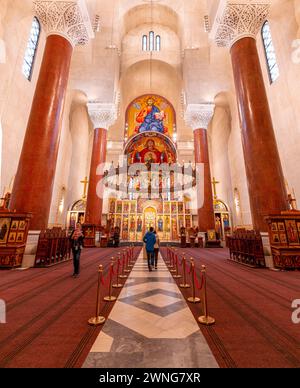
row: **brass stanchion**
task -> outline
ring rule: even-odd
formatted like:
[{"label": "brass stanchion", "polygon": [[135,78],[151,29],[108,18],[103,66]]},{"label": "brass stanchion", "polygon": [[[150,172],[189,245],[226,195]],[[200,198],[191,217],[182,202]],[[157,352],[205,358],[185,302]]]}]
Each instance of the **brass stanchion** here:
[{"label": "brass stanchion", "polygon": [[170,271],[171,273],[175,273],[176,272],[175,263],[175,253],[173,250],[172,255],[172,265]]},{"label": "brass stanchion", "polygon": [[195,266],[193,258],[191,258],[191,267],[192,285],[192,297],[189,297],[187,300],[191,303],[198,303],[200,302],[200,298],[196,297],[195,292]]},{"label": "brass stanchion", "polygon": [[127,267],[132,268],[133,266],[133,264],[130,260],[130,249],[126,250],[127,264],[128,262]]},{"label": "brass stanchion", "polygon": [[117,268],[116,279],[116,283],[111,286],[114,288],[122,288],[123,286],[123,284],[119,283],[119,274],[120,264],[121,266],[120,261],[120,257],[118,257],[117,262]]},{"label": "brass stanchion", "polygon": [[111,260],[109,276],[109,295],[105,297],[104,298],[105,301],[111,302],[116,300],[117,298],[114,296],[112,296],[112,282],[113,272],[114,262]]},{"label": "brass stanchion", "polygon": [[[119,276],[119,278],[124,279],[128,278],[126,277],[128,276],[124,273],[125,265],[124,255],[123,254],[122,261],[122,272]],[[120,251],[119,254],[121,254]]]},{"label": "brass stanchion", "polygon": [[99,264],[98,277],[97,295],[96,302],[96,315],[88,320],[89,325],[96,326],[103,324],[105,321],[106,320],[105,317],[99,315],[100,311],[100,287],[103,277],[103,266]]},{"label": "brass stanchion", "polygon": [[124,272],[126,273],[130,273],[131,270],[130,270],[128,266],[129,266],[128,257],[128,255],[125,255],[125,252],[123,252],[123,255],[125,267]]},{"label": "brass stanchion", "polygon": [[178,259],[178,255],[176,253],[175,266],[176,270],[176,274],[173,275],[173,278],[178,279],[182,277],[179,273]]},{"label": "brass stanchion", "polygon": [[202,265],[202,269],[201,271],[204,277],[204,298],[203,302],[204,306],[204,316],[200,316],[198,319],[198,320],[201,324],[208,325],[206,326],[212,325],[215,323],[215,319],[214,318],[209,316],[208,313],[207,300],[207,296],[206,277],[206,266],[204,265]]},{"label": "brass stanchion", "polygon": [[178,286],[181,288],[190,288],[190,284],[187,283],[186,276],[186,261],[185,254],[183,254],[182,264],[183,272],[183,283],[182,283]]}]

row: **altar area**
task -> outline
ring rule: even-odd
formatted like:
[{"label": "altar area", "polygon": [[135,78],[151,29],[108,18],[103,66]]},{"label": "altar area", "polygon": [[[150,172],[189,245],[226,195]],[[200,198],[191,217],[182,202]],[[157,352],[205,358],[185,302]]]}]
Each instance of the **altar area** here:
[{"label": "altar area", "polygon": [[[197,233],[196,229],[198,225],[198,209],[204,205],[204,163],[195,163],[193,149],[189,155],[191,160],[185,163],[178,149],[176,115],[175,110],[171,103],[162,96],[150,94],[138,97],[130,103],[126,111],[123,148],[117,158],[108,160],[99,169],[99,176],[96,192],[100,200],[99,205],[100,222],[92,228],[111,242],[113,235],[118,235],[120,242],[141,242],[144,235],[149,228],[153,227],[157,232],[161,242],[178,242],[183,234],[188,239]],[[214,199],[216,230],[221,239],[225,239],[226,234],[230,231],[230,213],[227,205],[217,198],[216,186],[219,182],[214,179],[212,183],[214,187]],[[70,229],[75,227],[76,222],[91,224],[89,210],[86,211],[87,178],[80,182],[84,184],[84,193],[82,199],[74,203],[70,208],[67,222]]]},{"label": "altar area", "polygon": [[181,228],[183,227],[187,230],[191,228],[192,224],[192,215],[185,202],[179,201],[149,200],[144,199],[132,200],[124,200],[110,199],[109,207],[108,222],[111,226],[120,228],[120,236],[122,241],[141,242],[146,231],[151,227],[155,229],[159,237],[161,242],[178,241]]}]

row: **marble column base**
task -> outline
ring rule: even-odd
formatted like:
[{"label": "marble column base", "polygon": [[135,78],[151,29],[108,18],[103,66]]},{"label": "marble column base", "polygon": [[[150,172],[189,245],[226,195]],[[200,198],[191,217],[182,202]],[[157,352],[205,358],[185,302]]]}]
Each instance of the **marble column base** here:
[{"label": "marble column base", "polygon": [[29,268],[34,267],[35,260],[40,232],[41,231],[37,231],[31,230],[33,231],[29,231],[24,255],[22,263],[22,268]]}]

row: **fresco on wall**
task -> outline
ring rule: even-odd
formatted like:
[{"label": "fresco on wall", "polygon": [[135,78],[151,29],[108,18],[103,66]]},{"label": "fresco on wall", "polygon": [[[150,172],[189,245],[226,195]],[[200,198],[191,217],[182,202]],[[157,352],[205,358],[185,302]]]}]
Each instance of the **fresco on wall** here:
[{"label": "fresco on wall", "polygon": [[127,151],[128,159],[129,164],[134,163],[174,163],[176,160],[176,154],[172,145],[170,141],[167,137],[161,136],[154,133],[144,133],[134,138],[129,147]]},{"label": "fresco on wall", "polygon": [[155,132],[167,135],[167,136],[172,137],[176,123],[174,110],[171,104],[167,100],[160,96],[154,95],[145,95],[134,100],[127,110],[126,119],[126,131],[125,135],[128,139],[137,134],[147,132]]}]

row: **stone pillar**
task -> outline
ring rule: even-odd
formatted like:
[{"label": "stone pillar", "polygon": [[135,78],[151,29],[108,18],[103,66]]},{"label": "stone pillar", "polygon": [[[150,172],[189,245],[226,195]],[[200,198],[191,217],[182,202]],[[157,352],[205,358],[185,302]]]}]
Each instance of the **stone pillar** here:
[{"label": "stone pillar", "polygon": [[114,104],[89,103],[88,106],[89,114],[94,126],[94,136],[91,161],[89,180],[89,184],[86,207],[85,222],[90,224],[101,225],[103,201],[103,191],[98,183],[100,182],[103,176],[104,168],[100,167],[103,166],[106,160],[107,140],[107,129],[112,125],[116,118],[116,109]]},{"label": "stone pillar", "polygon": [[43,1],[39,0],[34,2],[36,14],[47,36],[43,59],[40,70],[24,140],[11,198],[10,209],[25,212],[32,212],[33,216],[30,226],[30,230],[41,230],[47,228],[56,166],[64,101],[68,82],[70,63],[74,45],[86,43],[92,35],[92,31],[84,1],[79,0],[69,1]]},{"label": "stone pillar", "polygon": [[244,154],[251,209],[254,229],[261,232],[267,232],[267,225],[264,219],[266,215],[283,211],[288,209],[287,197],[282,169],[274,132],[270,111],[255,39],[267,17],[270,5],[269,1],[255,0],[256,1],[242,0],[238,2],[232,1],[226,1],[221,4],[217,13],[216,20],[212,32],[218,45],[230,47],[233,71],[240,118]]},{"label": "stone pillar", "polygon": [[186,122],[191,126],[194,131],[194,140],[195,164],[204,164],[204,181],[200,183],[204,185],[204,202],[202,207],[198,207],[198,226],[200,232],[206,232],[210,229],[215,229],[215,223],[211,177],[209,158],[207,130],[209,123],[210,122],[214,112],[214,104],[189,104],[185,116]]}]

